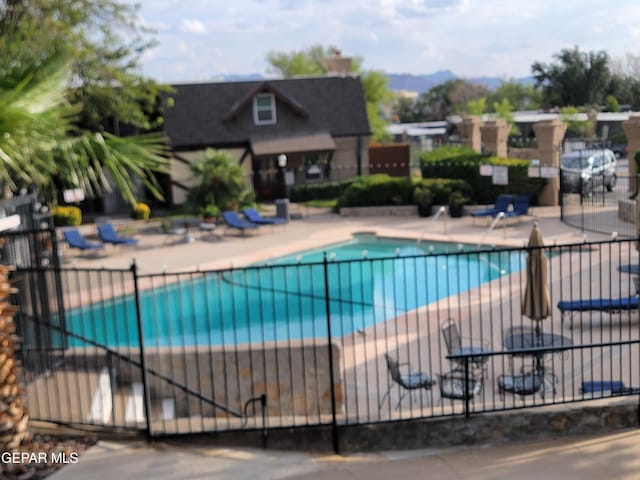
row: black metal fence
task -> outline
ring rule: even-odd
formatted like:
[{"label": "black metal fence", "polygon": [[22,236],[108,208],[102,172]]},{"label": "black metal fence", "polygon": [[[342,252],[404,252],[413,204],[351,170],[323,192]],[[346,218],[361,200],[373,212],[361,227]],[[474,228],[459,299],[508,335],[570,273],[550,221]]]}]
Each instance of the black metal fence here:
[{"label": "black metal fence", "polygon": [[[638,393],[640,386],[640,323],[638,319],[637,275],[640,268],[635,239],[545,247],[541,249],[549,260],[548,292],[551,309],[539,323],[523,315],[522,304],[527,282],[526,259],[535,249],[480,250],[473,246],[417,244],[427,254],[404,254],[402,249],[389,256],[366,250],[358,260],[343,260],[329,252],[320,258],[297,257],[241,269],[139,275],[136,270],[74,269],[35,265],[15,271],[19,330],[24,339],[24,378],[31,418],[58,422],[140,430],[152,435],[333,425],[335,450],[341,426],[458,415],[536,407]],[[55,294],[58,277],[62,295]]]},{"label": "black metal fence", "polygon": [[562,172],[560,192],[561,218],[564,223],[578,228],[582,230],[608,234],[616,233],[621,236],[632,237],[637,236],[636,219],[636,205],[635,196],[637,192],[638,179],[618,173],[613,187],[605,176],[600,175],[587,180],[580,178],[576,181],[567,179],[571,175]]}]

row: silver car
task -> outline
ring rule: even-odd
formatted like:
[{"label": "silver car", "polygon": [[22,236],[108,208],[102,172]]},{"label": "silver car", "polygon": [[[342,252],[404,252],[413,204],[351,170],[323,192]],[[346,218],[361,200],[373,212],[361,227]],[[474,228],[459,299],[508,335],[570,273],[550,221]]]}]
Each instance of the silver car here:
[{"label": "silver car", "polygon": [[616,183],[616,156],[610,149],[591,149],[589,150],[579,150],[563,154],[561,159],[562,191],[566,193],[579,193],[583,196],[590,196],[596,190],[600,188],[606,188],[607,191],[612,191]]}]

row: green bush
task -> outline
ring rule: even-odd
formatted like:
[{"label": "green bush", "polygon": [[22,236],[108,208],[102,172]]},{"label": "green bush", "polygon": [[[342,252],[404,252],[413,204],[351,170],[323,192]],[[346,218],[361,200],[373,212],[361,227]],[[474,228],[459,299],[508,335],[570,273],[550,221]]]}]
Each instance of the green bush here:
[{"label": "green bush", "polygon": [[131,213],[131,218],[137,220],[148,220],[150,216],[150,208],[146,203],[139,202],[132,208]]},{"label": "green bush", "polygon": [[435,205],[447,205],[450,194],[454,191],[459,191],[469,196],[471,192],[471,188],[468,183],[463,180],[444,178],[428,178],[426,179],[419,180],[414,184],[417,186],[422,185],[431,192],[432,198],[432,203]]},{"label": "green bush", "polygon": [[336,208],[346,207],[367,206],[402,205],[409,205],[414,203],[413,194],[414,186],[412,182],[409,178],[401,177],[391,177],[385,174],[377,174],[370,176],[357,178],[344,192],[338,200]]},{"label": "green bush", "polygon": [[199,214],[204,218],[216,218],[219,214],[220,213],[219,209],[216,205],[210,204],[200,209]]},{"label": "green bush", "polygon": [[328,200],[337,198],[341,196],[347,188],[351,186],[354,180],[348,180],[346,181],[320,184],[314,184],[295,186],[290,189],[290,200],[293,202],[306,202],[314,200]]},{"label": "green bush", "polygon": [[[423,153],[420,158],[421,167],[423,178],[428,179],[433,177],[438,178],[459,179],[465,181],[471,189],[467,191],[457,187],[461,192],[470,197],[471,201],[482,204],[492,204],[499,193],[508,193],[516,195],[529,195],[534,204],[546,181],[545,179],[528,177],[529,160],[503,158],[477,153],[466,147],[443,147],[432,151]],[[509,185],[493,185],[491,176],[480,176],[479,169],[482,164],[508,166]],[[442,203],[437,200],[433,203]]]},{"label": "green bush", "polygon": [[65,226],[77,226],[81,225],[82,221],[82,214],[80,208],[72,206],[54,206],[51,211],[55,227],[56,226],[62,227]]}]

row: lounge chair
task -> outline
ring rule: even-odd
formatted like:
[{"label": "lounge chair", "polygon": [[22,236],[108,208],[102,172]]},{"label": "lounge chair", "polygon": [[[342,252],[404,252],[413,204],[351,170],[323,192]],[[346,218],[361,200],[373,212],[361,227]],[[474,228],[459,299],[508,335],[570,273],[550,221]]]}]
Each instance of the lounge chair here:
[{"label": "lounge chair", "polygon": [[222,217],[225,223],[228,227],[233,228],[240,230],[244,233],[248,230],[257,229],[258,225],[254,223],[245,221],[240,218],[237,212],[233,211],[225,211],[222,213]]},{"label": "lounge chair", "polygon": [[561,323],[563,323],[566,316],[570,316],[575,312],[598,312],[613,313],[625,311],[637,310],[640,305],[640,297],[636,295],[628,297],[614,298],[586,299],[566,301],[560,301],[557,308],[562,312]]},{"label": "lounge chair", "polygon": [[612,394],[621,394],[633,392],[634,389],[626,386],[623,382],[618,380],[614,381],[605,381],[599,380],[595,381],[583,381],[581,384],[581,392],[583,395],[588,394],[594,394],[598,393],[603,394],[603,392],[609,392]]},{"label": "lounge chair", "polygon": [[102,242],[117,245],[134,245],[138,243],[138,239],[123,237],[119,236],[111,223],[105,223],[107,224],[98,225],[97,229],[99,238]]},{"label": "lounge chair", "polygon": [[478,217],[484,217],[489,216],[494,217],[501,213],[506,213],[508,209],[511,204],[513,199],[512,195],[506,194],[499,194],[496,200],[494,207],[490,208],[483,209],[472,212],[471,215],[474,219]]},{"label": "lounge chair", "polygon": [[512,218],[520,216],[524,216],[528,215],[529,203],[529,199],[528,195],[520,195],[513,198],[513,210],[507,211],[505,213],[505,218]]},{"label": "lounge chair", "polygon": [[104,244],[100,243],[95,243],[87,242],[80,232],[76,229],[71,229],[63,232],[64,239],[70,248],[74,248],[79,249],[84,251],[89,250],[98,250],[104,248]]},{"label": "lounge chair", "polygon": [[252,208],[245,208],[242,212],[249,222],[259,225],[278,225],[286,223],[286,219],[278,217],[262,217],[259,212]]}]

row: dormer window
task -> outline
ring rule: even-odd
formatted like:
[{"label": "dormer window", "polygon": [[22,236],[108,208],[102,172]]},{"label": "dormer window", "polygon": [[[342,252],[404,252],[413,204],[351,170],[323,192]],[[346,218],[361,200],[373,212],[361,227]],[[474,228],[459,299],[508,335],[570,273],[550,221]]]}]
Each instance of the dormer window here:
[{"label": "dormer window", "polygon": [[272,93],[259,93],[254,98],[254,121],[256,125],[267,125],[276,123],[276,117],[275,98]]}]

